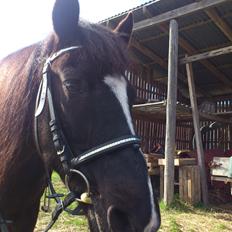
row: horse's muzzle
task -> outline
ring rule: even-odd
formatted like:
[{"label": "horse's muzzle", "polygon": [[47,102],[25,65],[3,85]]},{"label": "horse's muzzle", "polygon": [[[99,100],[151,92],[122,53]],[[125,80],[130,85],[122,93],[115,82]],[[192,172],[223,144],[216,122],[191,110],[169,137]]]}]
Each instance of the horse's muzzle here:
[{"label": "horse's muzzle", "polygon": [[109,207],[107,211],[107,220],[111,231],[116,232],[141,232],[157,232],[160,226],[160,220],[157,222],[151,223],[153,224],[149,227],[145,229],[146,228],[141,227],[136,223],[134,223],[132,222],[130,217],[123,211],[112,205],[112,206]]}]

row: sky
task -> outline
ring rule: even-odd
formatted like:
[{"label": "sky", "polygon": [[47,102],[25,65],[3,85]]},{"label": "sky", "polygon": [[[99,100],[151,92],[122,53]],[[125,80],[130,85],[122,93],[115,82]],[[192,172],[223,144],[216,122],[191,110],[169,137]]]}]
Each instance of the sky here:
[{"label": "sky", "polygon": [[[1,0],[0,3],[0,58],[1,58],[14,51],[38,41],[44,39],[49,32],[52,31],[52,27],[51,14],[53,5],[55,0]],[[79,0],[80,6],[80,17],[91,22],[97,22],[124,11],[132,8],[146,2],[146,0],[96,0],[98,1],[90,0]]]}]

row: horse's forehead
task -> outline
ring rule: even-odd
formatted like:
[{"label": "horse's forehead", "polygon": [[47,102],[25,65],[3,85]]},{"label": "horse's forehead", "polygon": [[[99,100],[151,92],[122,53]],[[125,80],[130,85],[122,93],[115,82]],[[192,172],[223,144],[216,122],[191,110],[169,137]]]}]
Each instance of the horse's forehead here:
[{"label": "horse's forehead", "polygon": [[119,102],[121,106],[123,112],[125,116],[128,126],[130,130],[133,135],[135,134],[132,121],[128,103],[127,88],[127,83],[124,77],[122,76],[116,76],[118,77],[112,76],[106,76],[104,79],[105,84],[108,86],[109,86],[110,90],[112,91]]}]

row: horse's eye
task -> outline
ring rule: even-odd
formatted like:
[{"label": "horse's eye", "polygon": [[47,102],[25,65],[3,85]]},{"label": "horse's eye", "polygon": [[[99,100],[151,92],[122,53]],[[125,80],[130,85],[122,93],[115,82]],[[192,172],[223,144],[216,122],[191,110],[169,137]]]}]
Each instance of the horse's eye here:
[{"label": "horse's eye", "polygon": [[79,88],[78,81],[72,80],[65,80],[63,83],[64,87],[65,86],[67,90],[71,92],[75,92],[78,91]]},{"label": "horse's eye", "polygon": [[84,82],[76,79],[72,79],[68,80],[65,80],[63,83],[63,84],[70,94],[75,95],[73,94],[78,95],[76,94],[81,95],[82,95],[86,93],[87,92],[86,85]]}]

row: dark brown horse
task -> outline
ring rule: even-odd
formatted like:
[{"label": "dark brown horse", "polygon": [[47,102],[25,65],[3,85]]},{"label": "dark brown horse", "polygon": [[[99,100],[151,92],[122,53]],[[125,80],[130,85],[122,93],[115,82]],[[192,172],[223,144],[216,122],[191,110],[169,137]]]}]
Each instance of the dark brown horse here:
[{"label": "dark brown horse", "polygon": [[[53,11],[53,22],[54,32],[43,41],[23,49],[7,57],[0,62],[0,220],[8,220],[12,222],[0,224],[0,232],[7,225],[9,231],[16,232],[30,232],[34,229],[39,209],[40,199],[47,184],[47,173],[51,174],[52,170],[56,170],[63,178],[66,172],[65,165],[72,165],[73,169],[81,171],[89,182],[92,204],[84,207],[89,223],[90,231],[139,232],[157,231],[160,223],[159,209],[153,195],[144,159],[139,149],[130,142],[136,140],[129,109],[133,103],[134,95],[132,90],[125,77],[125,73],[128,63],[126,49],[132,29],[133,21],[131,13],[112,31],[97,25],[79,22],[79,6],[77,0],[56,0]],[[66,156],[62,156],[66,151],[66,146],[76,158],[71,164]],[[75,177],[77,191],[84,192],[82,181]],[[65,145],[63,150],[59,150],[57,143],[60,133]],[[55,112],[56,118],[59,122],[59,130],[50,121],[54,119],[51,112]],[[38,105],[36,106],[36,98],[42,77],[44,86],[38,96]],[[46,97],[44,102],[41,96],[44,92]],[[35,106],[37,110],[37,115],[35,120]],[[94,148],[92,152],[87,152],[90,148]],[[45,84],[45,78],[49,83]]]}]

